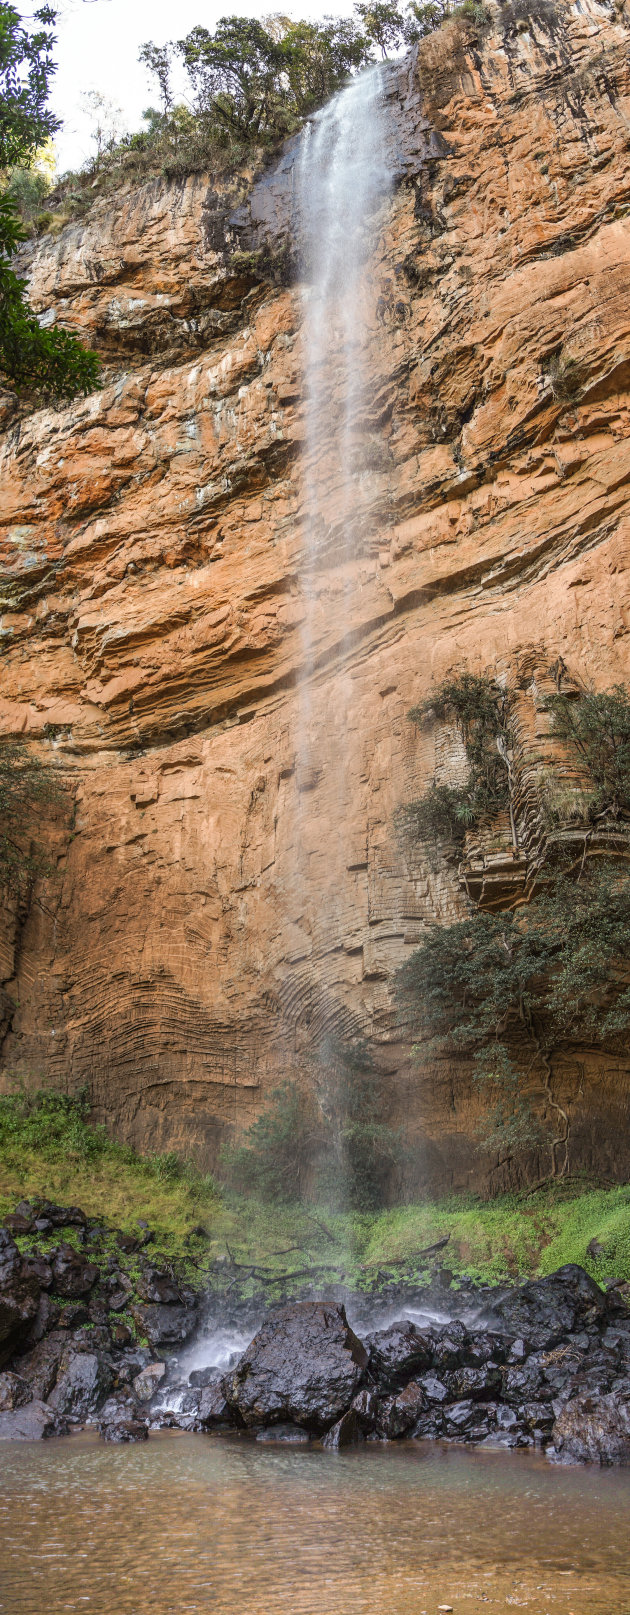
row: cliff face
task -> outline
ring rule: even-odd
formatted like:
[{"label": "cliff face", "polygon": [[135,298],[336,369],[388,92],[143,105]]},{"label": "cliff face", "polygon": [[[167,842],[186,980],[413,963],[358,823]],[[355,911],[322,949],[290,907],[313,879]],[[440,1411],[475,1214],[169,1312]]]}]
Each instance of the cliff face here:
[{"label": "cliff face", "polygon": [[[335,552],[337,467],[331,400],[330,474],[319,570],[307,766],[296,767],[296,722],[304,608],[299,570],[303,531],[301,292],[288,273],[292,147],[244,203],[203,180],[144,185],[35,247],[30,268],[35,307],[72,325],[102,351],[109,369],[103,392],[60,411],[40,411],[7,433],[2,448],[2,728],[53,749],[77,787],[76,819],[57,829],[59,872],[27,914],[8,918],[0,965],[9,1005],[2,1061],[61,1085],[89,1084],[98,1108],[140,1145],[191,1145],[210,1162],[227,1131],[251,1120],[278,1078],[298,1070],[324,1035],[368,1037],[390,1083],[392,1117],[403,1117],[416,1146],[419,1184],[466,1187],[504,1182],[475,1141],[478,1102],[467,1071],[438,1061],[410,1062],[391,1001],[391,978],[430,920],[458,912],[458,871],[401,844],[394,829],[395,808],[462,763],[447,731],[419,736],[405,714],[449,668],[495,669],[520,683],[523,720],[545,752],[541,695],[554,662],[602,688],[630,676],[627,580],[630,527],[630,301],[630,74],[624,13],[587,0],[560,14],[545,0],[529,13],[515,0],[480,44],[450,24],[390,75],[398,182],[368,268],[368,386],[352,452],[361,539],[353,562]],[[571,1165],[627,1173],[628,1066],[582,1053],[558,1070],[558,1092],[571,1117]],[[344,750],[343,801],[334,761]]]}]

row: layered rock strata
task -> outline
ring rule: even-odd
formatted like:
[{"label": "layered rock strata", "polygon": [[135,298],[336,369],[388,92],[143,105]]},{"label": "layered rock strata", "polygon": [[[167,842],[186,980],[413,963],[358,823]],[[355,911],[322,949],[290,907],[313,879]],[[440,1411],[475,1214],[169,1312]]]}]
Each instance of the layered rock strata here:
[{"label": "layered rock strata", "polygon": [[[58,760],[76,792],[76,809],[56,826],[57,873],[27,912],[9,916],[2,947],[3,1065],[72,1088],[88,1083],[98,1111],[136,1145],[188,1147],[211,1164],[222,1140],[254,1118],[278,1077],[304,1073],[307,1055],[328,1038],[366,1037],[388,1079],[392,1121],[406,1120],[417,1165],[416,1187],[499,1187],[508,1180],[477,1144],[478,1097],[466,1069],[434,1058],[412,1063],[392,1003],[391,978],[430,921],[457,915],[462,895],[455,867],[400,843],[395,810],[432,779],[457,780],[462,750],[446,728],[419,736],[406,713],[449,668],[492,669],[520,684],[523,722],[543,755],[549,743],[540,692],[554,665],[601,688],[628,677],[628,283],[630,186],[628,29],[625,13],[587,0],[558,10],[501,6],[484,38],[450,23],[389,74],[395,189],[364,276],[367,387],[352,441],[357,540],[354,561],[339,553],[336,394],[331,392],[327,488],[315,575],[307,766],[296,767],[296,715],[303,646],[304,443],[300,290],[290,263],[292,145],[244,201],[198,176],[182,184],[156,181],[95,206],[88,219],[36,244],[30,261],[31,297],[45,320],[61,319],[102,350],[107,367],[103,391],[60,411],[41,410],[7,430],[2,449],[2,726]],[[571,1117],[571,1167],[627,1174],[628,1064],[569,1049],[557,1073],[557,1096]],[[512,879],[509,840],[477,851],[477,879]],[[336,759],[344,753],[342,802]]]}]

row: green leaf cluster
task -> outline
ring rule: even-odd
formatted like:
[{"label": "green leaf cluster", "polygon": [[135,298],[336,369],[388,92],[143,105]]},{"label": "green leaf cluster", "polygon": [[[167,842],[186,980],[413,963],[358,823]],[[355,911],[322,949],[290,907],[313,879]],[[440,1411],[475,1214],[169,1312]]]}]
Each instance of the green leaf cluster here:
[{"label": "green leaf cluster", "polygon": [[604,820],[625,821],[630,820],[630,703],[627,689],[618,683],[606,692],[587,691],[577,696],[558,693],[548,698],[547,706],[552,715],[554,732],[564,744],[574,765],[585,773],[589,784],[586,815],[587,822],[594,825]]},{"label": "green leaf cluster", "polygon": [[[25,235],[19,216],[19,199],[6,187],[0,198],[0,381],[20,390],[28,389],[45,397],[70,398],[81,392],[87,393],[98,385],[99,366],[97,356],[84,348],[72,335],[60,329],[44,329],[28,306],[25,281],[16,274],[11,264]],[[59,126],[47,103],[54,66],[52,58],[54,11],[45,5],[34,14],[35,29],[24,28],[15,6],[0,0],[0,172],[8,176],[14,168],[28,168],[38,148]]]},{"label": "green leaf cluster", "polygon": [[444,681],[428,700],[410,710],[409,716],[420,728],[435,721],[451,722],[460,729],[464,743],[469,775],[464,785],[455,787],[434,782],[421,798],[404,806],[399,815],[399,821],[406,832],[419,840],[449,841],[460,848],[468,830],[505,808],[509,801],[509,775],[505,756],[512,743],[511,724],[511,694],[486,675],[475,675],[466,671]]}]

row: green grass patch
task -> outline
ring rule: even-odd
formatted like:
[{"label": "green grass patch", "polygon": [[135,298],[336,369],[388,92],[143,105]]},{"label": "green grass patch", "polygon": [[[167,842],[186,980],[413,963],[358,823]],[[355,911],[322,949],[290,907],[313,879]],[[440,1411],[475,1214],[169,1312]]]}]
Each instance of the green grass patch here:
[{"label": "green grass patch", "polygon": [[[138,1234],[138,1219],[146,1220],[155,1237],[145,1254],[158,1264],[165,1261],[197,1289],[213,1285],[245,1295],[266,1288],[270,1296],[299,1292],[308,1283],[344,1282],[359,1289],[380,1289],[396,1278],[428,1279],[435,1261],[451,1269],[456,1279],[465,1275],[489,1283],[543,1275],[568,1262],[578,1262],[600,1283],[609,1275],[630,1280],[630,1186],[607,1189],[553,1186],[530,1196],[502,1196],[490,1201],[454,1197],[367,1213],[337,1213],[324,1206],[269,1203],[221,1191],[210,1176],[172,1154],[143,1156],[111,1139],[103,1127],[91,1125],[86,1097],[22,1093],[0,1098],[0,1220],[23,1198],[43,1197],[78,1206],[105,1229],[99,1251],[81,1247],[104,1267],[112,1254],[135,1284],[142,1257],[120,1253],[115,1230]],[[20,1245],[45,1251],[63,1239],[78,1244],[77,1230],[70,1227],[46,1237],[25,1236]],[[422,1252],[448,1235],[450,1241],[435,1259]],[[605,1254],[591,1259],[586,1249],[595,1238]],[[201,1224],[204,1238],[192,1233]]]}]

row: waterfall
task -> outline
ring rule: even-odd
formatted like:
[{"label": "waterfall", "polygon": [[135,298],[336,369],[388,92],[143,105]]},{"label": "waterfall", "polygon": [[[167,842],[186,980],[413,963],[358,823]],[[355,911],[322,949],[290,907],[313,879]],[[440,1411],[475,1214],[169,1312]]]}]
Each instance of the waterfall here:
[{"label": "waterfall", "polygon": [[[355,1037],[359,1027],[344,1023],[345,984],[335,964],[348,920],[351,859],[347,844],[350,777],[348,724],[352,693],[349,624],[357,587],[357,563],[362,555],[361,473],[370,449],[367,349],[377,330],[377,295],[371,261],[392,179],[388,148],[385,92],[386,68],[377,65],[358,76],[309,121],[302,134],[295,173],[297,225],[302,260],[303,308],[302,334],[305,413],[302,464],[301,546],[298,584],[301,612],[301,671],[297,694],[295,734],[295,910],[312,956],[308,973],[322,984],[322,1016],[314,1018],[311,1035],[321,1050],[327,1038],[327,1021],[335,1036]],[[309,861],[308,843],[314,814],[325,815],[324,848],[326,867],[318,877]],[[334,664],[334,677],[318,685],[319,666]],[[315,808],[310,794],[321,783]]]}]

